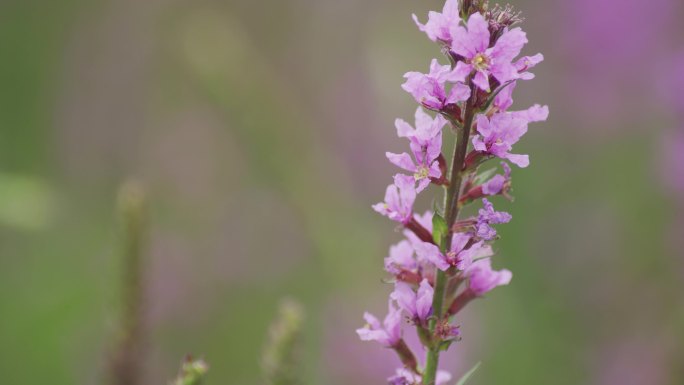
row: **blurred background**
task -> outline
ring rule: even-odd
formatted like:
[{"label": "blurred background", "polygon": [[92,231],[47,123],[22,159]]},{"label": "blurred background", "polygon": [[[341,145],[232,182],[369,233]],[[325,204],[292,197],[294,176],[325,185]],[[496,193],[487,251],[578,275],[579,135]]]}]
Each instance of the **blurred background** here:
[{"label": "blurred background", "polygon": [[[259,361],[280,298],[298,298],[306,312],[301,350],[305,384],[381,384],[399,362],[389,351],[358,340],[354,330],[361,326],[364,309],[383,316],[390,287],[381,283],[382,263],[389,245],[401,238],[393,224],[371,211],[396,171],[385,159],[384,151],[403,152],[404,144],[395,137],[394,118],[412,119],[416,104],[400,88],[404,71],[425,69],[440,50],[416,29],[410,17],[414,11],[424,22],[428,10],[441,10],[441,0],[192,0],[2,0],[0,8],[0,384],[100,384],[119,323],[122,266],[121,224],[115,208],[118,187],[131,176],[144,183],[149,201],[149,237],[143,257],[145,354],[141,364],[145,384],[163,384],[175,374],[181,357],[190,351],[211,363],[207,384],[261,384]],[[512,284],[471,305],[460,321],[464,337],[441,364],[457,375],[483,361],[471,384],[684,385],[684,83],[684,6],[679,0],[607,0],[543,1],[510,1],[525,14],[529,43],[523,54],[545,53],[546,61],[534,70],[538,79],[518,85],[514,108],[523,109],[536,102],[551,106],[549,122],[534,125],[516,149],[531,154],[532,167],[513,171],[515,204],[499,200],[496,205],[513,213],[513,223],[500,227],[497,265],[514,271]],[[428,199],[419,203],[418,212],[429,207]]]}]

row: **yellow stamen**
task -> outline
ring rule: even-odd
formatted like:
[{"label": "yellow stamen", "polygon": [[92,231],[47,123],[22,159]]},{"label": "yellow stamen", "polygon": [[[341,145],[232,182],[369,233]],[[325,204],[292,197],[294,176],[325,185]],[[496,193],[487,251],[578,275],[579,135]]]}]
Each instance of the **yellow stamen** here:
[{"label": "yellow stamen", "polygon": [[427,178],[429,175],[429,169],[425,167],[421,167],[415,174],[414,172],[414,178],[417,180],[419,180]]},{"label": "yellow stamen", "polygon": [[484,70],[488,68],[490,63],[489,58],[485,55],[481,53],[477,53],[471,62],[474,67],[478,70]]}]

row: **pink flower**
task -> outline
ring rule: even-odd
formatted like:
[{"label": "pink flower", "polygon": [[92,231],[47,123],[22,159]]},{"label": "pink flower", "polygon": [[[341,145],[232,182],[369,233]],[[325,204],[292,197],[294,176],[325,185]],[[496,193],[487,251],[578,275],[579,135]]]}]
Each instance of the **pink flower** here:
[{"label": "pink flower", "polygon": [[499,212],[495,211],[493,205],[488,199],[482,198],[483,208],[479,210],[479,213],[476,226],[476,236],[481,239],[487,241],[494,240],[497,234],[495,229],[490,225],[508,223],[512,219],[511,215],[505,212]]},{"label": "pink flower", "polygon": [[[464,101],[470,96],[470,88],[461,83],[464,80],[448,65],[441,66],[436,59],[432,59],[429,75],[418,72],[409,72],[404,75],[406,81],[402,86],[403,89],[411,94],[417,102],[429,109],[436,110],[442,110],[448,105]],[[450,90],[447,90],[447,83],[452,83]]]},{"label": "pink flower", "polygon": [[404,282],[399,281],[395,283],[395,290],[391,293],[390,298],[396,301],[400,308],[406,312],[411,320],[421,323],[427,320],[432,312],[432,304],[434,291],[432,287],[428,282],[427,279],[423,279],[416,293],[413,289],[411,285]]},{"label": "pink flower", "polygon": [[[432,233],[432,219],[434,215],[432,211],[428,210],[422,215],[415,214],[414,218],[417,222],[429,232]],[[402,232],[415,250],[416,244],[421,244],[424,242],[414,234],[411,230],[405,230]],[[422,266],[428,262],[427,260],[423,259],[420,255],[416,255],[416,258],[419,265]]]},{"label": "pink flower", "polygon": [[[419,375],[405,368],[398,368],[394,376],[388,378],[388,385],[418,385],[422,384],[422,377]],[[437,372],[435,380],[435,385],[443,385],[452,380],[452,375],[445,371],[441,370]]]},{"label": "pink flower", "polygon": [[386,347],[392,347],[397,345],[401,338],[401,310],[396,307],[391,299],[388,303],[389,310],[387,315],[384,320],[382,326],[378,319],[368,312],[364,313],[364,318],[367,323],[365,327],[356,330],[356,331],[362,341],[376,341]]},{"label": "pink flower", "polygon": [[421,376],[405,368],[400,368],[396,370],[396,374],[388,378],[388,385],[414,385],[421,384],[422,380]]},{"label": "pink flower", "polygon": [[476,258],[488,257],[494,254],[491,246],[485,244],[481,241],[472,243],[472,236],[466,233],[454,233],[452,239],[451,250],[444,255],[436,245],[430,243],[424,242],[414,245],[415,251],[419,257],[429,261],[442,271],[447,271],[452,265],[462,271],[467,270]]},{"label": "pink flower", "polygon": [[520,79],[526,80],[530,80],[534,78],[534,74],[527,71],[543,61],[545,57],[540,53],[533,56],[526,56],[519,59],[514,63]]},{"label": "pink flower", "polygon": [[528,155],[523,155],[511,154],[512,147],[527,131],[527,121],[510,113],[496,113],[489,119],[484,115],[480,114],[477,118],[477,128],[479,135],[473,137],[472,141],[474,149],[488,155],[496,156],[503,159],[507,159],[518,166],[523,168],[529,166],[529,159]]},{"label": "pink flower", "polygon": [[389,256],[385,258],[385,270],[389,273],[395,275],[399,274],[402,270],[413,271],[417,270],[418,264],[414,256],[414,251],[411,243],[407,240],[403,240],[397,244],[390,247]]},{"label": "pink flower", "polygon": [[[545,121],[548,117],[549,113],[548,107],[536,104],[526,110],[508,112],[515,118],[524,120],[528,123]],[[513,82],[506,86],[498,93],[493,102],[493,106],[496,112],[506,112],[511,105],[513,104],[512,93],[516,86],[517,82]]]},{"label": "pink flower", "polygon": [[482,190],[482,194],[491,196],[506,193],[507,186],[509,186],[511,182],[511,169],[509,165],[505,162],[501,162],[502,167],[504,170],[504,175],[498,174],[489,179],[489,180],[481,185]]},{"label": "pink flower", "polygon": [[413,19],[420,30],[426,33],[430,40],[435,42],[440,41],[450,45],[451,41],[451,35],[450,30],[451,26],[460,23],[459,7],[458,0],[446,0],[442,13],[430,11],[428,15],[428,20],[426,24],[421,24],[415,14],[413,14]]},{"label": "pink flower", "polygon": [[[474,13],[468,20],[467,29],[457,24],[453,24],[451,28],[451,35],[452,39],[451,50],[456,54],[461,56],[464,60],[458,62],[455,69],[456,77],[459,81],[465,81],[466,77],[474,72],[473,83],[483,90],[491,92],[489,78],[490,74],[501,84],[521,77],[518,70],[519,67],[524,71],[542,58],[536,56],[513,64],[512,60],[518,55],[527,41],[526,35],[519,27],[511,30],[505,29],[492,48],[489,47],[491,36],[488,23],[480,13]],[[530,74],[523,74],[524,78],[530,78]]]},{"label": "pink flower", "polygon": [[412,218],[412,210],[416,195],[415,182],[414,178],[409,176],[399,174],[394,176],[394,184],[387,187],[385,198],[385,202],[373,205],[373,209],[377,212],[388,217],[392,220],[402,223],[406,223]]},{"label": "pink flower", "polygon": [[491,267],[491,262],[489,258],[485,258],[474,262],[469,268],[466,273],[469,279],[469,288],[475,295],[480,296],[490,291],[496,287],[509,284],[513,274],[508,270],[504,269],[500,271],[494,271]]},{"label": "pink flower", "polygon": [[412,172],[414,178],[418,183],[416,192],[420,192],[428,186],[431,178],[437,179],[441,177],[441,171],[437,160],[441,154],[442,140],[442,128],[446,123],[445,119],[438,115],[434,119],[424,112],[422,108],[418,107],[415,114],[416,128],[411,127],[408,123],[398,118],[395,123],[398,136],[407,138],[410,142],[410,147],[413,154],[413,159],[408,153],[396,154],[387,152],[386,155],[390,162],[405,170]]}]

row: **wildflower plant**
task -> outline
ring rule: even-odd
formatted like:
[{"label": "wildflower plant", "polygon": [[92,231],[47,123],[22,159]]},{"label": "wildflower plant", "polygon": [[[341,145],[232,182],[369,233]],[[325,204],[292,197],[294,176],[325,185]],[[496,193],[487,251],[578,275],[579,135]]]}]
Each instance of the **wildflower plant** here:
[{"label": "wildflower plant", "polygon": [[[513,103],[512,94],[517,82],[534,78],[530,70],[544,59],[541,54],[518,58],[527,41],[526,34],[517,26],[523,18],[509,6],[491,6],[484,0],[447,0],[441,13],[431,11],[425,24],[413,17],[419,29],[440,46],[447,60],[443,65],[437,58],[431,61],[428,73],[407,72],[402,86],[420,105],[415,114],[415,127],[400,119],[395,122],[398,136],[407,139],[410,152],[385,154],[389,161],[408,174],[398,173],[387,188],[384,201],[373,206],[374,210],[401,225],[406,239],[391,247],[384,266],[394,284],[394,290],[390,295],[387,314],[382,321],[370,313],[364,314],[367,325],[356,332],[363,341],[375,341],[396,352],[403,365],[388,380],[391,385],[445,385],[452,377],[450,373],[438,369],[440,354],[461,338],[461,332],[455,318],[470,301],[480,298],[495,288],[509,283],[513,274],[505,269],[496,271],[492,268],[493,244],[498,238],[496,226],[511,221],[511,215],[495,209],[489,198],[496,196],[510,197],[512,171],[509,163],[521,168],[529,166],[529,156],[515,152],[513,147],[527,132],[529,123],[547,120],[548,107],[537,105],[522,111],[508,111]],[[444,203],[421,215],[413,212],[417,195],[425,192],[430,183],[444,190]],[[422,364],[404,340],[402,325],[407,323],[415,329],[425,352]],[[443,152],[442,141],[445,131],[454,133],[456,144],[448,161]],[[477,216],[460,218],[461,210],[468,205],[475,205]],[[494,159],[499,159],[502,171],[484,170],[482,166]]]}]

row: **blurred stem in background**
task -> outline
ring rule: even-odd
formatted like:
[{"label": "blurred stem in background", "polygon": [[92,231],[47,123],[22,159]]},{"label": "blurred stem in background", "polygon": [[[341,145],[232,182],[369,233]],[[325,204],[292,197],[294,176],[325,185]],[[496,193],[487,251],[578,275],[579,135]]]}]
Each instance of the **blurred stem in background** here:
[{"label": "blurred stem in background", "polygon": [[114,348],[109,358],[108,377],[108,383],[112,385],[141,385],[141,367],[144,338],[141,313],[143,299],[144,251],[147,234],[147,216],[145,192],[140,184],[134,181],[128,181],[123,184],[118,193],[118,210],[122,223],[122,284],[121,291],[122,309]]},{"label": "blurred stem in background", "polygon": [[277,316],[270,328],[269,333],[269,338],[263,352],[262,363],[263,372],[266,385],[294,385],[301,384],[300,371],[298,365],[297,352],[302,329],[303,313],[301,305],[295,301],[290,299],[286,299],[281,302]]},{"label": "blurred stem in background", "polygon": [[191,356],[186,356],[182,364],[176,379],[172,381],[169,385],[200,385],[209,367],[203,359],[194,360]]}]

